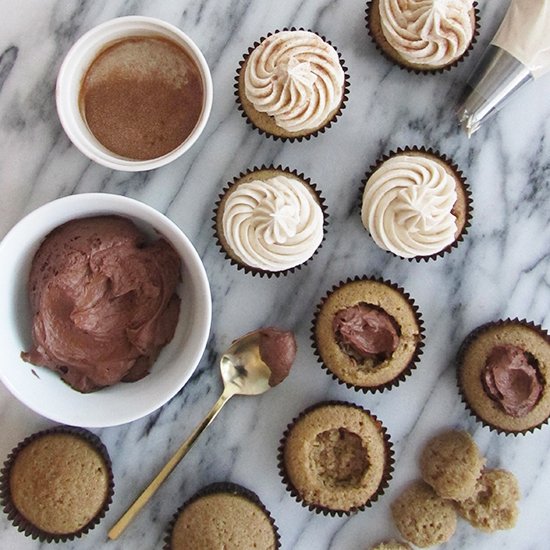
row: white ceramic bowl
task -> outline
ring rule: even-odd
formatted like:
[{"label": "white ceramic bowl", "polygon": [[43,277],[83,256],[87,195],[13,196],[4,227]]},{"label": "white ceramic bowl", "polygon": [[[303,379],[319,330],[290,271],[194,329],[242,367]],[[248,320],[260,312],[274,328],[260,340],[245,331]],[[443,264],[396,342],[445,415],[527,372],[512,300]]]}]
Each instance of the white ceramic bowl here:
[{"label": "white ceramic bowl", "polygon": [[[163,166],[179,157],[195,143],[206,125],[212,107],[213,89],[210,71],[204,56],[194,42],[177,27],[161,20],[149,17],[137,16],[127,16],[110,20],[93,28],[81,37],[72,47],[64,59],[58,75],[56,89],[56,101],[58,114],[62,125],[69,138],[78,149],[92,160],[109,168],[126,171],[146,171]],[[127,37],[152,35],[165,37],[181,45],[196,63],[202,76],[204,91],[204,98],[202,111],[196,126],[186,140],[175,149],[163,156],[154,159],[141,161],[128,159],[117,155],[105,148],[90,131],[81,113],[79,106],[79,96],[81,83],[89,66],[99,53],[109,44]]]},{"label": "white ceramic bowl", "polygon": [[[193,373],[203,353],[208,338],[211,320],[211,296],[207,277],[200,258],[191,243],[177,225],[153,208],[133,199],[115,195],[93,193],[69,196],[51,202],[30,213],[15,225],[0,243],[0,313],[2,320],[0,334],[0,347],[2,354],[0,365],[0,379],[14,396],[37,413],[57,422],[82,427],[105,427],[126,423],[142,417],[156,410],[172,398],[184,385]],[[171,243],[182,259],[182,283],[178,293],[181,298],[181,311],[174,338],[162,351],[146,377],[136,382],[116,384],[93,393],[83,394],[71,388],[53,371],[24,362],[20,357],[21,351],[30,349],[32,343],[30,306],[28,302],[27,282],[33,257],[45,236],[56,227],[72,219],[101,214],[117,214],[132,219],[141,229],[159,232]]]}]

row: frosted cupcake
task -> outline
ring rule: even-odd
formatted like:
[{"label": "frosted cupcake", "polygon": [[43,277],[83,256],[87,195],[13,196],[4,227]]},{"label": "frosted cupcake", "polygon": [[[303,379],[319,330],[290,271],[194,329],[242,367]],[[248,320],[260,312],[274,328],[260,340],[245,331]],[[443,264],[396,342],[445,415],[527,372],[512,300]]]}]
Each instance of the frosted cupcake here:
[{"label": "frosted cupcake", "polygon": [[347,79],[343,62],[334,47],[327,41],[311,31],[293,29],[274,32],[253,45],[245,56],[238,69],[236,89],[237,101],[248,121],[262,133],[278,138],[294,140],[312,136],[330,126],[344,107],[347,91]]},{"label": "frosted cupcake", "polygon": [[371,36],[377,46],[386,57],[404,68],[418,72],[439,72],[454,66],[465,57],[475,42],[478,29],[478,14],[473,0],[372,0],[367,7],[367,25]]},{"label": "frosted cupcake", "polygon": [[461,172],[445,156],[425,148],[412,147],[391,152],[372,167],[364,182],[361,210],[362,223],[379,247],[401,258],[421,260],[435,259],[454,248],[466,233],[471,214],[471,204],[469,189]]},{"label": "frosted cupcake", "polygon": [[236,178],[221,194],[215,210],[214,227],[218,243],[232,263],[248,272],[267,276],[284,274],[304,264],[315,254],[323,239],[326,221],[324,200],[311,182],[302,174],[280,167],[255,168]]}]

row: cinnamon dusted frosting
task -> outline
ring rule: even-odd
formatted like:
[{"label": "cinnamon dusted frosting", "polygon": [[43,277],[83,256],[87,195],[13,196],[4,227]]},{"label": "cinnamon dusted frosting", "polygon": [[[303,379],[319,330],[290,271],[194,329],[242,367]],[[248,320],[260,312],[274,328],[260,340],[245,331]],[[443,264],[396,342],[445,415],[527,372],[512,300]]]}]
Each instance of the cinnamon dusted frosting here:
[{"label": "cinnamon dusted frosting", "polygon": [[246,64],[244,79],[244,88],[246,97],[258,111],[273,117],[277,126],[289,132],[300,132],[306,130],[314,130],[322,126],[340,106],[343,96],[345,75],[335,49],[316,34],[308,31],[280,31],[265,39],[251,52]]},{"label": "cinnamon dusted frosting", "polygon": [[394,156],[385,161],[369,178],[365,186],[362,204],[362,222],[378,246],[404,258],[427,256],[440,252],[454,241],[457,230],[456,218],[452,211],[457,199],[456,180],[443,163],[424,155],[411,155],[406,153]]},{"label": "cinnamon dusted frosting", "polygon": [[429,68],[440,68],[451,64],[463,55],[473,39],[475,24],[472,16],[473,0],[379,0],[380,23],[384,37],[392,48],[408,63]]},{"label": "cinnamon dusted frosting", "polygon": [[133,381],[145,376],[163,346],[172,339],[179,316],[180,300],[175,291],[180,279],[180,258],[164,238],[148,243],[145,236],[130,220],[116,216],[99,216],[70,221],[51,232],[42,243],[33,260],[29,281],[30,302],[33,315],[33,348],[21,354],[25,361],[57,371],[66,382],[79,391],[88,392],[121,381]]},{"label": "cinnamon dusted frosting", "polygon": [[521,417],[532,411],[538,401],[544,387],[539,380],[537,369],[529,363],[528,358],[523,350],[515,346],[507,344],[497,346],[493,349],[488,357],[482,376],[482,383],[489,396],[500,405],[505,412],[515,417]]},{"label": "cinnamon dusted frosting", "polygon": [[370,358],[389,358],[399,344],[399,337],[395,321],[384,311],[364,303],[360,303],[337,312],[333,321],[333,328],[336,339],[345,352],[359,360]]},{"label": "cinnamon dusted frosting", "polygon": [[275,386],[282,382],[287,376],[291,368],[296,356],[297,347],[295,338],[292,332],[270,327],[259,329],[260,338],[259,349],[261,358],[271,371],[271,375],[269,381],[271,387]]},{"label": "cinnamon dusted frosting", "polygon": [[296,266],[308,260],[319,246],[323,238],[323,212],[315,194],[303,181],[281,174],[262,180],[255,180],[240,182],[235,189],[231,191],[225,202],[222,219],[222,231],[229,247],[242,262],[251,267],[268,271],[282,271]]}]

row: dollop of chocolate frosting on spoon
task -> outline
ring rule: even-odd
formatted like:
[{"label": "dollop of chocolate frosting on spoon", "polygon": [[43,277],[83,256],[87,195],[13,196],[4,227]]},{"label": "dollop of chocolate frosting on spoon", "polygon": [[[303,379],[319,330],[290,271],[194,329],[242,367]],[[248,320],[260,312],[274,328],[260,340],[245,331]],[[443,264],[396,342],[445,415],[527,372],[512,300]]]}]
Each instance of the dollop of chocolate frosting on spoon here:
[{"label": "dollop of chocolate frosting on spoon", "polygon": [[272,387],[277,385],[283,381],[288,375],[296,356],[297,348],[296,341],[294,335],[291,331],[286,331],[272,327],[259,329],[260,338],[259,349],[261,358],[271,371],[271,375],[269,379],[269,385]]}]

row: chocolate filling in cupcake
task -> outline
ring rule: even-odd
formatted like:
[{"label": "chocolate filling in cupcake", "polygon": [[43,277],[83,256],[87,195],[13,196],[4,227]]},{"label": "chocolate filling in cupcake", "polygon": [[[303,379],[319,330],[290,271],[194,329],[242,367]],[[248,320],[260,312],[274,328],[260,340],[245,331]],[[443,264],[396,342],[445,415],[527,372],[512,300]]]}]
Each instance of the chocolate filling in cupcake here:
[{"label": "chocolate filling in cupcake", "polygon": [[341,349],[361,365],[367,358],[373,360],[376,365],[389,358],[398,347],[400,330],[399,325],[392,316],[380,308],[364,302],[339,310],[334,317],[333,326],[335,338]]},{"label": "chocolate filling in cupcake", "polygon": [[508,414],[514,417],[521,417],[531,412],[540,399],[544,385],[535,357],[516,346],[505,344],[495,346],[488,357],[482,375],[482,384],[487,394]]}]

